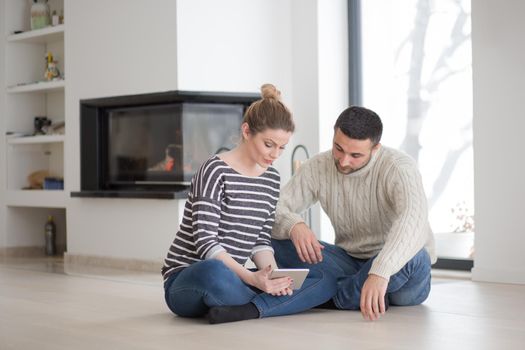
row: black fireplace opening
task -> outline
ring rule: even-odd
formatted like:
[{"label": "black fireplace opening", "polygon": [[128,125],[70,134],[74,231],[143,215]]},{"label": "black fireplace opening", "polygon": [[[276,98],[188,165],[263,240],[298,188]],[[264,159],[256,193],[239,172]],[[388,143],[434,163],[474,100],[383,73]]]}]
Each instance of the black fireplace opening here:
[{"label": "black fireplace opening", "polygon": [[179,91],[172,91],[159,93],[80,100],[80,133],[81,191],[71,193],[75,197],[120,197],[143,198],[185,198],[191,179],[202,163],[212,155],[233,148],[240,137],[240,127],[245,110],[260,95],[245,93],[222,93]]}]

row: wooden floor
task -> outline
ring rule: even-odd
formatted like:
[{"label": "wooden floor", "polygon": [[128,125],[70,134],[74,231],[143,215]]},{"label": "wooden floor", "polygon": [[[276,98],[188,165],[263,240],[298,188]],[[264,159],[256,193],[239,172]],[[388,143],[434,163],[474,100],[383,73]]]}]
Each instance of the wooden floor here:
[{"label": "wooden floor", "polygon": [[213,349],[244,349],[248,350],[299,349],[333,350],[378,349],[525,349],[525,286],[477,283],[465,279],[434,277],[431,297],[422,305],[414,307],[392,307],[381,320],[374,322],[363,321],[359,312],[345,311],[315,310],[292,316],[263,319],[209,326],[205,320],[184,319],[173,316],[164,304],[160,276],[156,274],[135,273],[111,270],[78,269],[65,271],[62,261],[54,259],[15,260],[0,262],[0,349],[54,349],[113,349],[186,349],[190,350]]}]

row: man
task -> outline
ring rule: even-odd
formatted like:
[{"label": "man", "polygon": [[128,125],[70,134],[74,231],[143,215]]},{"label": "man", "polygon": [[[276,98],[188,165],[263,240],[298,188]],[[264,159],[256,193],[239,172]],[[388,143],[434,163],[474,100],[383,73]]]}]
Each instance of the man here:
[{"label": "man", "polygon": [[[366,320],[376,320],[385,312],[389,305],[418,305],[426,299],[430,291],[430,266],[436,261],[433,236],[428,221],[427,205],[420,174],[414,161],[404,153],[381,145],[382,123],[377,114],[365,108],[353,106],[342,112],[335,124],[332,150],[320,154],[305,162],[281,192],[272,234],[276,260],[281,267],[307,267],[332,273],[338,280],[338,293],[323,307],[334,307],[340,309],[360,310]],[[299,214],[318,201],[330,219],[335,231],[335,246],[318,240]]]}]

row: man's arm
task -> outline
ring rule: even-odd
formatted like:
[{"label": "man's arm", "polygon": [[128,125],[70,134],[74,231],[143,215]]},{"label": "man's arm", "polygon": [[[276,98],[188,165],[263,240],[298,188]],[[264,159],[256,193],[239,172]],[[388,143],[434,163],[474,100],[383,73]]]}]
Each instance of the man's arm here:
[{"label": "man's arm", "polygon": [[302,165],[297,172],[281,190],[279,199],[276,210],[275,222],[272,231],[272,237],[276,239],[289,239],[293,226],[300,222],[305,222],[300,214],[317,202],[318,183],[315,179],[312,162],[310,161]]},{"label": "man's arm", "polygon": [[391,229],[387,234],[385,244],[373,263],[367,279],[364,284],[361,292],[360,307],[364,318],[370,320],[376,320],[386,311],[384,300],[390,276],[400,270],[424,245],[426,239],[428,220],[426,200],[420,175],[414,164],[405,164],[398,167],[392,175],[387,190],[387,195],[395,207],[395,217]]},{"label": "man's arm", "polygon": [[302,262],[306,262],[310,264],[314,264],[322,261],[323,257],[321,251],[324,247],[319,242],[317,238],[313,232],[304,222],[300,222],[293,226],[290,232],[290,238],[294,244],[296,250],[299,257]]},{"label": "man's arm", "polygon": [[298,255],[303,262],[316,263],[322,260],[322,256],[321,251],[324,247],[319,243],[315,235],[305,223],[300,214],[301,213],[317,202],[319,190],[319,176],[318,163],[314,158],[301,166],[297,172],[281,191],[280,198],[277,206],[275,223],[272,232],[272,237],[278,239],[291,239],[297,251]]},{"label": "man's arm", "polygon": [[423,248],[428,237],[429,227],[428,220],[427,201],[419,171],[414,163],[403,163],[395,167],[390,175],[390,180],[385,190],[387,196],[394,207],[394,215],[390,229],[386,234],[385,243],[372,265],[370,272],[388,280],[390,276],[396,273]]},{"label": "man's arm", "polygon": [[363,317],[368,320],[377,320],[386,312],[385,297],[388,284],[388,280],[380,276],[373,274],[369,274],[369,275],[365,282],[361,291],[360,308]]}]

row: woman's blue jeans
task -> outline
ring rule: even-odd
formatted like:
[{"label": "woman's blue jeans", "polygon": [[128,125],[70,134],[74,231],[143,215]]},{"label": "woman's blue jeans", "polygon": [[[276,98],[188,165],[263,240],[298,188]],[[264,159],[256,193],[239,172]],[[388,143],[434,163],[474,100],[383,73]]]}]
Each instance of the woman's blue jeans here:
[{"label": "woman's blue jeans", "polygon": [[206,314],[209,308],[215,306],[229,306],[253,303],[257,308],[261,317],[268,317],[292,314],[307,310],[329,300],[336,294],[337,284],[333,275],[327,274],[320,270],[310,271],[300,290],[294,290],[292,296],[273,296],[247,285],[231,270],[222,261],[215,259],[211,259],[195,263],[170,276],[165,286],[165,297],[167,305],[173,313],[185,317],[200,317]]},{"label": "woman's blue jeans", "polygon": [[[338,290],[333,299],[335,305],[340,309],[358,310],[360,306],[361,289],[366,280],[374,258],[366,259],[358,259],[351,256],[343,249],[329,243],[319,242],[326,247],[322,250],[323,261],[316,264],[303,263],[299,258],[293,243],[289,240],[272,240],[276,260],[278,265],[283,268],[292,267],[303,267],[310,268],[311,273],[315,271],[321,271],[327,274],[332,274],[337,280]],[[422,249],[398,272],[390,277],[387,289],[387,295],[390,305],[406,306],[421,304],[428,297],[431,286],[431,265],[430,258],[426,250]]]}]

